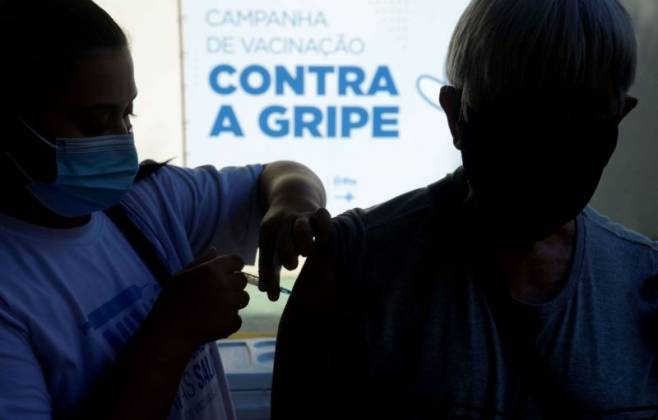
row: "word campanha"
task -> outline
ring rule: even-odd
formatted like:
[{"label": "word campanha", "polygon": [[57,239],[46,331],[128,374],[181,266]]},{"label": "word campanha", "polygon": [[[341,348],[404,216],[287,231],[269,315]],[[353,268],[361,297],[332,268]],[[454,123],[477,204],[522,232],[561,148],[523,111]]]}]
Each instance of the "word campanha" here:
[{"label": "word campanha", "polygon": [[278,27],[282,28],[287,27],[293,28],[304,27],[314,28],[315,27],[328,27],[329,25],[325,14],[321,11],[288,11],[266,10],[259,9],[253,10],[230,10],[210,9],[206,14],[206,23],[211,27],[222,27],[226,26],[239,27],[243,26],[258,27]]},{"label": "word campanha", "polygon": [[[227,99],[227,103],[221,105],[209,136],[218,137],[229,134],[239,138],[246,136],[236,111],[228,99],[237,94],[252,96],[298,97],[309,99],[313,97],[349,97],[356,102],[361,98],[385,97],[389,98],[398,97],[399,92],[388,66],[379,66],[370,72],[359,66],[297,66],[290,68],[283,66],[268,67],[261,65],[250,65],[240,69],[228,64],[220,64],[212,69],[209,80],[210,86],[217,95]],[[368,130],[371,138],[399,138],[399,106],[392,104],[373,106],[344,105],[312,106],[305,103],[298,106],[288,107],[276,104],[265,107],[259,115],[257,125],[265,136],[272,138],[294,137],[329,138],[351,138],[356,131]]]}]

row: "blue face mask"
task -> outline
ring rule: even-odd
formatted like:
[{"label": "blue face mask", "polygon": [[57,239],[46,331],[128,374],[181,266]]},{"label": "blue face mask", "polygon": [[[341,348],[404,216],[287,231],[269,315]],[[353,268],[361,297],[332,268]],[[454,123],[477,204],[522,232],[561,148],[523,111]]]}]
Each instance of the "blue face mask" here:
[{"label": "blue face mask", "polygon": [[139,167],[133,133],[89,138],[59,139],[53,144],[24,123],[29,130],[38,138],[56,151],[57,177],[54,183],[43,183],[34,181],[11,155],[10,158],[29,181],[27,187],[33,196],[44,206],[60,216],[72,218],[88,215],[97,211],[101,211],[117,205],[132,186]]}]

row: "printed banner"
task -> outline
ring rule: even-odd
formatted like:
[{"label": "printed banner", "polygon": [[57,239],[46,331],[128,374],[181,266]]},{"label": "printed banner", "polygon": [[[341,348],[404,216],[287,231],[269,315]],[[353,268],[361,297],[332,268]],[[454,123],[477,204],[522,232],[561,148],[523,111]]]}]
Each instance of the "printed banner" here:
[{"label": "printed banner", "polygon": [[330,211],[335,214],[354,207],[369,207],[406,191],[429,184],[455,169],[460,163],[438,100],[440,87],[445,83],[445,59],[451,35],[468,1],[404,0],[293,0],[270,2],[254,0],[186,0],[183,7],[187,156],[188,166],[211,164],[218,166],[240,165],[286,159],[305,163],[320,175],[327,188]]}]

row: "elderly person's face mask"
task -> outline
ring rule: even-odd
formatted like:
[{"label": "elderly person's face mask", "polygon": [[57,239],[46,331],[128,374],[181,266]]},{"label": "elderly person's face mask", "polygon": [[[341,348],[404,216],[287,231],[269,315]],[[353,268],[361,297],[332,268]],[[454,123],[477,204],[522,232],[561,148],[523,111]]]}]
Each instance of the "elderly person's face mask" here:
[{"label": "elderly person's face mask", "polygon": [[598,185],[603,171],[616,147],[620,117],[576,117],[566,120],[550,119],[550,110],[521,111],[513,115],[498,111],[483,113],[468,112],[468,121],[460,121],[461,143],[464,167],[477,207],[489,224],[499,226],[505,231],[506,237],[515,242],[535,242],[548,236],[578,215],[591,199]]}]

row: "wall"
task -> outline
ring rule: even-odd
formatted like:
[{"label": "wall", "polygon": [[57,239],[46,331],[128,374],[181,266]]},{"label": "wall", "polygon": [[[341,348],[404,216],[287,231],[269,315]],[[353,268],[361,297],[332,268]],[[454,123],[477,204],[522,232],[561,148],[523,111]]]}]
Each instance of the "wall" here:
[{"label": "wall", "polygon": [[613,219],[654,238],[658,239],[658,2],[654,0],[622,0],[634,19],[637,30],[639,46],[639,62],[637,80],[631,94],[639,98],[640,102],[639,106],[622,125],[618,150],[606,172],[601,186],[592,204]]},{"label": "wall", "polygon": [[99,5],[109,12],[128,34],[135,63],[136,80],[139,92],[139,96],[135,103],[135,112],[137,116],[134,121],[135,134],[141,159],[154,159],[159,161],[175,158],[174,163],[183,164],[184,137],[183,130],[181,55],[179,37],[178,0],[95,0]]}]

